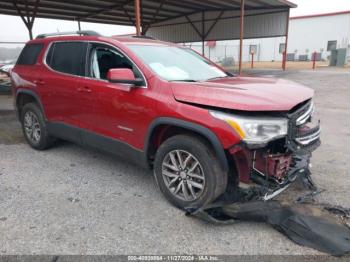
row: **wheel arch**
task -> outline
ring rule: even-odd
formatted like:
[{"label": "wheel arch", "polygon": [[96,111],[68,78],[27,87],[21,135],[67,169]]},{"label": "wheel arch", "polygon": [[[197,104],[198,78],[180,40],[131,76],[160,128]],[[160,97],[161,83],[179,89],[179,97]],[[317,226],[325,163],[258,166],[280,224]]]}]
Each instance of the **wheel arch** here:
[{"label": "wheel arch", "polygon": [[33,102],[37,104],[40,108],[45,119],[46,119],[45,112],[43,106],[39,97],[34,91],[30,90],[22,89],[18,89],[16,93],[16,104],[17,116],[19,120],[21,116],[21,111],[23,107],[25,104]]},{"label": "wheel arch", "polygon": [[165,126],[173,128],[173,127],[178,128],[185,131],[193,133],[198,134],[208,140],[214,151],[224,172],[228,172],[229,169],[228,162],[226,155],[221,143],[215,134],[209,129],[201,125],[186,121],[174,118],[168,117],[161,117],[154,120],[151,124],[146,135],[144,150],[146,155],[146,159],[148,162],[150,158],[150,154],[152,154],[152,144],[154,136],[157,132],[157,128],[161,126]]}]

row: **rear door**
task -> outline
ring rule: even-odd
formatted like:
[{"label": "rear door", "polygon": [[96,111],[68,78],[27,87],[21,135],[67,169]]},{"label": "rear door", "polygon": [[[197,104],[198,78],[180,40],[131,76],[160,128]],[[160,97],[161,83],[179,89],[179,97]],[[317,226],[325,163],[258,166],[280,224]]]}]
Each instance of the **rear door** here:
[{"label": "rear door", "polygon": [[82,92],[78,87],[78,83],[85,75],[85,60],[88,42],[72,41],[70,42],[55,42],[50,45],[45,60],[47,67],[46,71],[41,78],[47,87],[47,91],[45,95],[44,103],[47,110],[47,117],[50,122],[63,124],[69,127],[78,128],[87,128],[89,115],[89,100],[92,98],[88,92]]}]

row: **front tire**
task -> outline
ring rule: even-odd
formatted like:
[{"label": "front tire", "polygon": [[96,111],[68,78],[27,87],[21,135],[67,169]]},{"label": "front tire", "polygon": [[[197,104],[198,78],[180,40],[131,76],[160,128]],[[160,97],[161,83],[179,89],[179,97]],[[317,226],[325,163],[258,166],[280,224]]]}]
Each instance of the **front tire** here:
[{"label": "front tire", "polygon": [[212,202],[221,194],[225,191],[227,183],[227,173],[223,171],[218,160],[208,142],[199,137],[190,135],[176,135],[166,140],[159,148],[156,154],[154,165],[154,173],[156,181],[161,191],[168,201],[180,209],[191,208],[196,209]]},{"label": "front tire", "polygon": [[29,145],[33,148],[39,150],[44,150],[48,148],[52,143],[52,139],[49,135],[47,129],[45,120],[43,114],[37,104],[33,103],[29,103],[24,105],[23,109],[21,111],[21,121],[23,133],[26,140]]}]

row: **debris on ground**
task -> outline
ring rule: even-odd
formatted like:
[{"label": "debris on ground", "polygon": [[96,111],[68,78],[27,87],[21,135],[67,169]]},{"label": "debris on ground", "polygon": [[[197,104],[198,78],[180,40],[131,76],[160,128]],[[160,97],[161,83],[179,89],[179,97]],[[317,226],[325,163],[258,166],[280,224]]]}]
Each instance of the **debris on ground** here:
[{"label": "debris on ground", "polygon": [[69,197],[68,200],[73,203],[80,202],[80,199],[78,198]]},{"label": "debris on ground", "polygon": [[341,256],[350,253],[350,228],[347,219],[350,219],[350,209],[343,208],[338,206],[310,204],[294,203],[272,200],[268,201],[253,201],[241,203],[229,203],[227,204],[219,203],[197,210],[187,210],[187,214],[215,224],[231,224],[240,221],[246,221],[263,222],[267,223],[296,243],[300,245],[310,247],[325,253],[335,256]]}]

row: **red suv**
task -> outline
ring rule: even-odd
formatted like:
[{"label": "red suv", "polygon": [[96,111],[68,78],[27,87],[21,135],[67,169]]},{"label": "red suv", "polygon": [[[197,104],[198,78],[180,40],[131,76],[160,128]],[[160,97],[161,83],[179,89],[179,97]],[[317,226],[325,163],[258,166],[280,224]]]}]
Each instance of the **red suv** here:
[{"label": "red suv", "polygon": [[234,76],[189,48],[174,44],[141,37],[103,37],[91,31],[81,31],[64,35],[41,35],[26,44],[11,74],[14,100],[25,138],[31,147],[40,150],[48,148],[56,137],[103,150],[133,161],[137,164],[153,169],[158,186],[167,199],[179,208],[200,207],[213,201],[225,193],[235,194],[244,188],[254,189],[255,197],[266,200],[278,194],[299,176],[308,175],[311,152],[320,144],[320,130],[318,122],[314,126],[311,120],[314,109],[313,90],[289,81],[276,79]]}]

